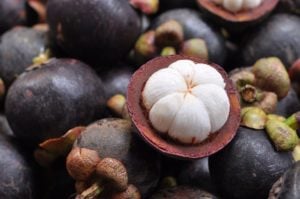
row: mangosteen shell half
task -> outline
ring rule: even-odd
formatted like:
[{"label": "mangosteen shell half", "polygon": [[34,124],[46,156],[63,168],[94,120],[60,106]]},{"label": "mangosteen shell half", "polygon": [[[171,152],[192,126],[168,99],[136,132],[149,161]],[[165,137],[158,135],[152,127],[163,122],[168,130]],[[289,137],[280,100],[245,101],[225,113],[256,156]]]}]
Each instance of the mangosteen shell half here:
[{"label": "mangosteen shell half", "polygon": [[[154,58],[139,68],[133,75],[130,82],[127,93],[127,106],[129,114],[134,124],[137,128],[139,134],[147,143],[160,152],[165,155],[180,159],[184,159],[188,160],[197,159],[208,156],[220,150],[232,140],[238,128],[240,120],[240,104],[236,90],[232,82],[228,77],[224,69],[217,65],[198,58],[180,55],[172,55],[170,56]],[[165,68],[174,62],[180,60],[190,60],[196,63],[202,63],[210,65],[218,71],[222,76],[226,84],[225,89],[229,98],[230,108],[229,116],[226,122],[220,130],[201,143],[196,145],[182,145],[170,139],[166,139],[160,136],[159,132],[154,129],[147,118],[148,116],[141,102],[142,91],[146,82],[152,74],[160,69]]]},{"label": "mangosteen shell half", "polygon": [[235,13],[228,11],[211,0],[197,0],[198,5],[205,14],[215,22],[216,22],[223,26],[229,31],[233,33],[239,33],[243,31],[250,26],[256,25],[258,23],[262,21],[274,10],[279,2],[279,0],[263,0],[261,4],[257,7],[253,9],[245,10],[240,11]]}]

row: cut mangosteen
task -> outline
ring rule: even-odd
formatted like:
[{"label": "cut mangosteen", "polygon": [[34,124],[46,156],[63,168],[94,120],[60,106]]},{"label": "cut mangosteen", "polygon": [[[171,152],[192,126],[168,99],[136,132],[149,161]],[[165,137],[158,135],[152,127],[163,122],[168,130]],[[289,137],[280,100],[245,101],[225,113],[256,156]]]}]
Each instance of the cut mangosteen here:
[{"label": "cut mangosteen", "polygon": [[250,198],[263,199],[267,198],[270,189],[275,182],[293,163],[293,159],[290,152],[277,152],[268,137],[264,130],[256,130],[240,127],[234,140],[222,150],[209,158],[209,163],[210,173],[213,181],[217,187],[221,197],[235,199],[239,199],[241,198],[246,199]]},{"label": "cut mangosteen", "polygon": [[104,1],[100,0],[89,1],[83,0],[50,0],[47,5],[47,17],[50,28],[50,33],[52,40],[69,55],[84,61],[95,67],[100,68],[106,63],[117,62],[128,54],[135,41],[139,35],[141,30],[141,21],[136,11],[132,8],[127,0],[108,0]]},{"label": "cut mangosteen", "polygon": [[276,6],[279,2],[279,0],[197,0],[197,2],[202,9],[212,18],[217,22],[221,23],[226,28],[231,31],[240,31],[249,26],[255,24],[260,21],[268,15]]},{"label": "cut mangosteen", "polygon": [[140,135],[154,148],[165,154],[179,158],[192,159],[204,157],[212,154],[223,148],[227,144],[232,140],[239,125],[240,117],[240,107],[236,91],[232,83],[228,78],[224,70],[219,65],[207,63],[201,59],[178,55],[173,56],[163,57],[156,58],[148,62],[135,72],[128,87],[127,98],[127,104],[130,116],[133,122],[136,126]]},{"label": "cut mangosteen", "polygon": [[32,68],[20,75],[10,88],[7,95],[5,103],[5,113],[9,123],[15,135],[20,138],[25,140],[28,145],[36,144],[47,139],[60,136],[67,132],[71,128],[80,125],[85,125],[101,116],[104,105],[104,95],[102,81],[91,68],[78,60],[70,59],[51,59],[46,63]]}]

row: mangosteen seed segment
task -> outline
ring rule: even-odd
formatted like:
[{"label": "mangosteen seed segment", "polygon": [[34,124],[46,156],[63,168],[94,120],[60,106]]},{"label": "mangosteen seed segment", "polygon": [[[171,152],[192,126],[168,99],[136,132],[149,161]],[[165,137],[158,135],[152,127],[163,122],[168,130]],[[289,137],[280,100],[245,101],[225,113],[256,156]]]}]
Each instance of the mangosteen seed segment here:
[{"label": "mangosteen seed segment", "polygon": [[127,104],[130,116],[137,128],[140,135],[151,145],[155,148],[164,153],[172,156],[184,158],[197,158],[207,156],[219,150],[227,144],[233,137],[240,121],[240,108],[236,92],[226,74],[220,67],[214,64],[210,64],[200,59],[186,56],[174,55],[175,56],[159,57],[148,62],[135,72],[128,87],[127,100]]},{"label": "mangosteen seed segment", "polygon": [[159,70],[152,74],[146,83],[142,93],[142,99],[143,105],[148,113],[148,117],[154,129],[163,134],[165,134],[181,143],[188,144],[198,144],[208,138],[210,133],[214,133],[221,129],[227,120],[229,115],[230,106],[229,99],[226,93],[224,80],[219,72],[211,66],[204,64],[196,64],[190,60],[180,60],[174,62],[165,68]]},{"label": "mangosteen seed segment", "polygon": [[90,122],[101,116],[104,108],[104,95],[102,81],[91,68],[78,60],[70,59],[51,59],[48,62],[30,69],[18,77],[8,91],[5,103],[5,111],[9,123],[15,135],[20,138],[26,141],[27,145],[34,145],[47,139],[60,136],[65,133],[71,128],[80,125],[85,125]]},{"label": "mangosteen seed segment", "polygon": [[210,0],[212,1],[216,4],[221,6],[227,10],[234,13],[243,10],[255,9],[256,7],[260,6],[260,4],[264,1],[262,0]]}]

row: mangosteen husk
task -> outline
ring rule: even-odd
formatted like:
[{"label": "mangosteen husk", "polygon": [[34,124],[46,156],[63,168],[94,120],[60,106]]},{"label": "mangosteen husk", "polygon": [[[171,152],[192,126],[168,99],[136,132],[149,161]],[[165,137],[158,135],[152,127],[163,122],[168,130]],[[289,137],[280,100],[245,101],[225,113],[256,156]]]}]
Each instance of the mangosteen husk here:
[{"label": "mangosteen husk", "polygon": [[253,9],[247,10],[242,10],[234,13],[227,10],[210,0],[197,0],[198,5],[206,16],[225,28],[225,29],[234,34],[238,34],[241,33],[251,26],[256,25],[264,20],[276,7],[280,0],[266,0],[262,1],[261,5]]}]

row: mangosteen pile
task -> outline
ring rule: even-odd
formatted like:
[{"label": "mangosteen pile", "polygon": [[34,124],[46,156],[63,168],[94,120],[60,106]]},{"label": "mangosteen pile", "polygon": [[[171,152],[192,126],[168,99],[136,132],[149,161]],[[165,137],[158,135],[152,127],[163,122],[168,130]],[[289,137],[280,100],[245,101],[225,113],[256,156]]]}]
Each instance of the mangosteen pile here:
[{"label": "mangosteen pile", "polygon": [[205,199],[300,199],[300,56],[300,1],[295,0],[94,0],[0,0],[0,199]]}]

